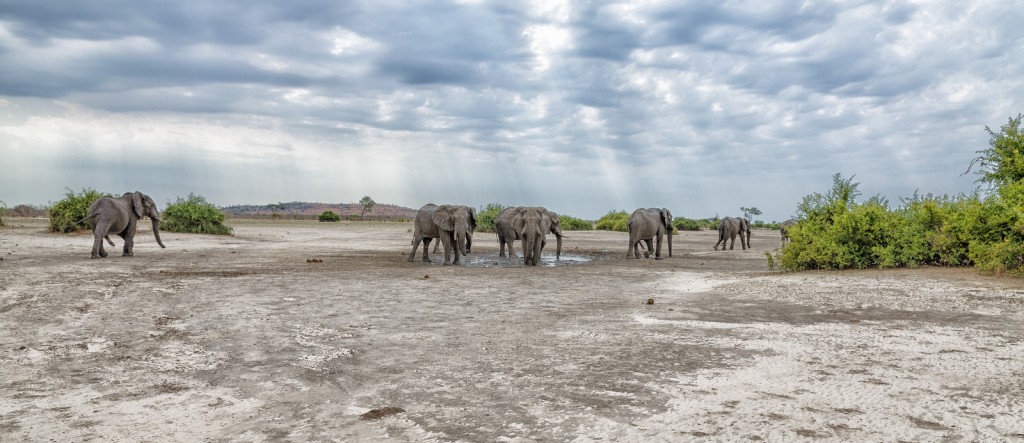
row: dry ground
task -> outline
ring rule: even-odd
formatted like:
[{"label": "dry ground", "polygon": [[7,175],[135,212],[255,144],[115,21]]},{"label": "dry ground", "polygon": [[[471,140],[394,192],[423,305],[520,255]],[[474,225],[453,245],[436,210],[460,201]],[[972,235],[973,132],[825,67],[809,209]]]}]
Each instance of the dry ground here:
[{"label": "dry ground", "polygon": [[777,231],[756,231],[752,251],[712,251],[714,232],[686,232],[676,238],[673,259],[624,260],[626,233],[576,232],[564,242],[569,264],[524,268],[497,257],[493,234],[478,233],[469,266],[453,267],[406,261],[412,224],[233,221],[236,235],[224,237],[162,233],[167,249],[157,248],[149,231],[139,232],[133,257],[120,257],[121,240],[109,259],[90,260],[91,236],[46,233],[45,220],[10,219],[0,232],[0,441],[565,441],[801,441],[1001,441],[1024,440],[1024,285],[1020,279],[983,277],[970,270],[930,268],[888,271],[768,273],[764,251],[780,246]]}]

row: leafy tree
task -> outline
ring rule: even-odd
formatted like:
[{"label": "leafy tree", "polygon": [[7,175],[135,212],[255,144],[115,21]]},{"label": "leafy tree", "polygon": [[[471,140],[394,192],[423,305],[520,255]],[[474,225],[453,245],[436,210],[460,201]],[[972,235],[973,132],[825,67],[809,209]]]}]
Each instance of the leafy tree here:
[{"label": "leafy tree", "polygon": [[360,215],[361,220],[366,212],[372,212],[372,208],[376,203],[372,198],[368,196],[364,196],[359,202],[362,206],[362,211]]},{"label": "leafy tree", "polygon": [[340,222],[340,216],[332,211],[328,210],[329,211],[325,211],[319,215],[318,220],[321,222]]},{"label": "leafy tree", "polygon": [[62,232],[66,233],[81,230],[87,230],[91,228],[85,219],[89,208],[93,202],[105,196],[111,195],[87,188],[83,188],[82,192],[77,194],[69,188],[66,188],[65,198],[52,205],[50,212],[50,229],[54,232]]},{"label": "leafy tree", "polygon": [[753,220],[754,216],[761,215],[762,211],[755,207],[742,207],[740,208],[743,213],[745,218],[749,220]]},{"label": "leafy tree", "polygon": [[967,172],[977,163],[979,167],[977,173],[981,176],[978,181],[988,183],[998,189],[1011,184],[1024,180],[1024,127],[1022,127],[1022,114],[1018,114],[1016,118],[1010,118],[1006,125],[1001,127],[999,133],[994,132],[986,125],[985,130],[990,134],[989,148],[977,151],[980,156],[974,159],[969,166]]},{"label": "leafy tree", "polygon": [[225,220],[225,215],[218,207],[206,201],[204,197],[191,193],[185,198],[178,197],[174,203],[170,203],[164,211],[160,226],[161,230],[176,232],[223,235],[232,235],[232,229],[224,224]]}]

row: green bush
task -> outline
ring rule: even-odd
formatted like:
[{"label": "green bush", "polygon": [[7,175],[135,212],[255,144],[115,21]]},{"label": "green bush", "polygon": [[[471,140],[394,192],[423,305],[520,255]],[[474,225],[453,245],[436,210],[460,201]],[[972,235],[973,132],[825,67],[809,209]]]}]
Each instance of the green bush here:
[{"label": "green bush", "polygon": [[595,225],[595,229],[600,230],[604,230],[628,232],[628,222],[629,214],[624,211],[616,211],[612,210],[600,218]]},{"label": "green bush", "polygon": [[707,228],[709,224],[707,220],[690,219],[683,217],[674,217],[673,224],[674,228],[679,231],[699,231]]},{"label": "green bush", "polygon": [[495,232],[495,220],[497,216],[506,206],[496,203],[489,203],[478,211],[475,216],[477,225],[476,226],[475,231],[480,232]]},{"label": "green bush", "polygon": [[52,205],[50,212],[50,229],[54,232],[62,232],[67,233],[79,230],[89,230],[91,227],[85,219],[89,208],[93,202],[105,196],[110,196],[110,194],[104,193],[88,188],[84,188],[81,193],[77,194],[69,188],[66,188],[65,198]]},{"label": "green bush", "polygon": [[585,220],[565,215],[560,215],[559,218],[560,224],[563,231],[576,231],[593,230],[594,226],[592,222]]},{"label": "green bush", "polygon": [[339,222],[341,218],[339,215],[329,210],[325,211],[319,215],[318,220],[321,222]]},{"label": "green bush", "polygon": [[6,208],[6,204],[2,201],[0,201],[0,226],[4,226],[3,215]]},{"label": "green bush", "polygon": [[163,213],[160,229],[165,231],[203,234],[232,235],[232,229],[224,224],[225,216],[221,210],[212,204],[207,202],[204,197],[190,193],[187,198],[178,197],[174,203],[169,204]]}]

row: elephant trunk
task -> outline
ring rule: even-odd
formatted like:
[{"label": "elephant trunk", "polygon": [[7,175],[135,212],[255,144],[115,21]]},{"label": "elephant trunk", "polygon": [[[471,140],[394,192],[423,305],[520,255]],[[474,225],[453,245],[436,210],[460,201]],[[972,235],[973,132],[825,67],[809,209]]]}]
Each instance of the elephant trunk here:
[{"label": "elephant trunk", "polygon": [[159,222],[160,222],[159,218],[152,218],[152,228],[154,236],[157,242],[161,248],[165,248],[165,246],[162,242],[159,233]]},{"label": "elephant trunk", "polygon": [[562,240],[563,236],[559,233],[560,234],[556,234],[556,260],[560,260],[560,254],[562,247]]},{"label": "elephant trunk", "polygon": [[460,255],[464,255],[468,248],[468,242],[466,233],[456,230],[455,233],[455,257],[456,261],[459,261]]},{"label": "elephant trunk", "polygon": [[523,237],[522,245],[524,260],[524,266],[528,266],[536,264],[536,250],[534,246],[537,241],[537,235],[531,231],[527,231]]},{"label": "elephant trunk", "polygon": [[672,244],[673,230],[670,228],[667,233],[667,235],[668,257],[672,258]]}]

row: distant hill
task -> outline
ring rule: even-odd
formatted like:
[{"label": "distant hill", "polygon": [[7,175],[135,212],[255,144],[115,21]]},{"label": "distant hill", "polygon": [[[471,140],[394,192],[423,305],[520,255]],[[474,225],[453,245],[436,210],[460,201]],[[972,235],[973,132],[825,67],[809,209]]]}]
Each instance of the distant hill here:
[{"label": "distant hill", "polygon": [[[286,203],[261,205],[237,205],[222,207],[221,210],[231,218],[251,218],[255,219],[270,218],[299,219],[315,219],[322,213],[329,210],[337,214],[343,219],[357,220],[362,210],[362,205],[355,203],[340,203],[336,204],[301,202],[290,202]],[[417,210],[395,205],[376,203],[370,212],[366,212],[363,218],[365,220],[403,221],[414,219]]]}]

